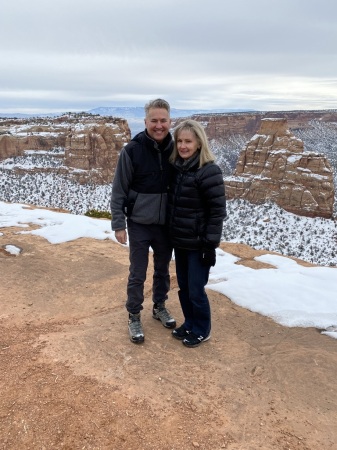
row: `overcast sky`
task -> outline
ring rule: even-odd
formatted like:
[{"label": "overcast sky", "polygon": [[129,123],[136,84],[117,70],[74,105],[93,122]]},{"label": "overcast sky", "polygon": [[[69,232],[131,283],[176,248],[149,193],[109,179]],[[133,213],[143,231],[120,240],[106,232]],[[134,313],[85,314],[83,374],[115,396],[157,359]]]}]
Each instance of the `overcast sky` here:
[{"label": "overcast sky", "polygon": [[337,108],[337,0],[155,0],[2,0],[0,16],[0,113],[19,112],[27,113],[86,110],[102,106],[143,106],[148,100],[159,96],[168,100],[172,107],[188,109],[234,108],[264,110],[321,109]]}]

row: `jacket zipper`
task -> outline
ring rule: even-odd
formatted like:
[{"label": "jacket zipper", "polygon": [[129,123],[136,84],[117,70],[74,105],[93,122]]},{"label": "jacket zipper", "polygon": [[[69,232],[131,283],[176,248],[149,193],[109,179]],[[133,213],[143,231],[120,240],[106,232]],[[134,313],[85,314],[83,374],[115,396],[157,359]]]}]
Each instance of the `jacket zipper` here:
[{"label": "jacket zipper", "polygon": [[159,210],[158,223],[160,223],[161,215],[162,200],[163,194],[163,173],[162,158],[162,154],[157,144],[156,148],[158,153],[158,157],[160,170],[160,174],[161,180],[160,179],[161,189],[160,202],[159,206]]}]

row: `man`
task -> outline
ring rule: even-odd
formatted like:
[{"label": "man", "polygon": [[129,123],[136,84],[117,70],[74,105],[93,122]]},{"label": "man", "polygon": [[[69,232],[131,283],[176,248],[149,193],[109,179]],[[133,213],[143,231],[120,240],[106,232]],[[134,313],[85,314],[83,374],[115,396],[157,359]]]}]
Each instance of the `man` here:
[{"label": "man", "polygon": [[126,308],[129,314],[128,327],[131,342],[140,343],[144,341],[144,334],[142,326],[140,313],[143,308],[144,294],[144,286],[148,264],[149,247],[153,250],[154,271],[152,292],[153,308],[152,314],[155,319],[160,320],[165,327],[172,328],[176,327],[176,322],[165,306],[170,286],[169,265],[172,254],[172,248],[168,238],[166,224],[167,195],[169,172],[169,157],[173,148],[173,140],[169,131],[171,124],[169,103],[162,99],[157,99],[145,104],[145,130],[134,137],[122,150],[118,162],[113,183],[111,203],[112,221],[112,229],[118,242],[126,245],[128,233],[130,252],[130,265],[127,292]]}]

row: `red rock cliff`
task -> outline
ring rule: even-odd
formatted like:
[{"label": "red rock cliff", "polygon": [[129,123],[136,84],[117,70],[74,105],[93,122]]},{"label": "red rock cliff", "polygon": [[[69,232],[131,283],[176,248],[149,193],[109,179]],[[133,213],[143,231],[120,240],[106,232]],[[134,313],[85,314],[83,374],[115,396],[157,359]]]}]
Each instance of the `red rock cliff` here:
[{"label": "red rock cliff", "polygon": [[[266,112],[229,113],[223,114],[222,113],[201,115],[200,114],[191,116],[194,120],[201,122],[205,128],[206,133],[209,139],[222,139],[227,137],[231,134],[253,135],[259,129],[262,119],[267,118],[286,118],[289,129],[292,130],[307,128],[310,126],[310,121],[317,120],[329,122],[337,122],[337,110],[324,110],[322,111],[308,111]],[[174,121],[174,125],[185,119],[181,118]]]},{"label": "red rock cliff", "polygon": [[300,215],[312,217],[318,216],[328,218],[332,218],[334,197],[333,172],[330,163],[323,154],[303,152],[303,142],[292,134],[287,127],[287,122],[286,118],[272,119],[262,119],[258,133],[254,135],[240,156],[233,176],[225,178],[226,192],[227,198],[243,198],[253,203],[258,203],[271,200],[287,211]]},{"label": "red rock cliff", "polygon": [[60,147],[65,149],[64,165],[68,167],[80,182],[85,182],[89,179],[99,183],[110,183],[115,169],[118,154],[122,148],[130,139],[130,130],[126,120],[118,118],[95,116],[83,113],[84,114],[71,114],[53,118],[11,119],[0,119],[0,161],[10,157],[19,156],[24,156],[26,150],[49,150]]}]

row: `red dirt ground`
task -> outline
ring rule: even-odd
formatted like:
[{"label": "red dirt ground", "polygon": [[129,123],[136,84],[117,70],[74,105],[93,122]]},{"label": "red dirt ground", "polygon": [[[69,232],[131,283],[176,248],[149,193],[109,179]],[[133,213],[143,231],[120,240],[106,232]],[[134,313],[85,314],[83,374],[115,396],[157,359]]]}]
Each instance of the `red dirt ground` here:
[{"label": "red dirt ground", "polygon": [[[213,319],[212,339],[198,348],[188,349],[172,337],[170,331],[151,317],[151,276],[147,282],[145,306],[142,316],[146,339],[143,345],[134,345],[128,340],[125,289],[128,272],[128,250],[113,242],[82,239],[53,246],[41,237],[16,234],[16,228],[3,228],[0,245],[12,244],[23,248],[19,257],[0,252],[1,283],[0,288],[0,448],[7,450],[31,449],[36,450],[62,449],[175,450],[205,449],[252,450],[314,450],[337,449],[337,385],[336,378],[337,356],[337,341],[321,334],[315,329],[285,328],[267,318],[236,306],[228,298],[209,290]],[[242,258],[240,262],[258,270],[262,266],[252,259],[261,253],[242,245],[226,244],[223,249]],[[172,287],[168,307],[180,324],[182,319],[172,263]]]}]

